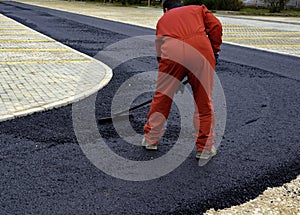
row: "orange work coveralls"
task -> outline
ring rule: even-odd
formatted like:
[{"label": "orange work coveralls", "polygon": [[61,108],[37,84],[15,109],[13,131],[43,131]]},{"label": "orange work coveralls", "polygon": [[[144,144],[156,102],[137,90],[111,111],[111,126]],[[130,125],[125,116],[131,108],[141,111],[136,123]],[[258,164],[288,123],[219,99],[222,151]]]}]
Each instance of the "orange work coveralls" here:
[{"label": "orange work coveralls", "polygon": [[195,140],[197,151],[210,150],[214,142],[214,113],[212,99],[213,84],[215,67],[216,63],[214,54],[219,52],[222,41],[222,26],[219,20],[203,5],[200,6],[192,5],[174,8],[166,12],[159,20],[156,27],[156,47],[157,57],[159,65],[156,89],[147,118],[147,122],[144,127],[144,133],[145,139],[149,144],[156,145],[158,142],[163,132],[163,127],[165,122],[169,115],[173,97],[177,90],[181,81],[186,75],[193,92],[195,110],[194,114]]}]

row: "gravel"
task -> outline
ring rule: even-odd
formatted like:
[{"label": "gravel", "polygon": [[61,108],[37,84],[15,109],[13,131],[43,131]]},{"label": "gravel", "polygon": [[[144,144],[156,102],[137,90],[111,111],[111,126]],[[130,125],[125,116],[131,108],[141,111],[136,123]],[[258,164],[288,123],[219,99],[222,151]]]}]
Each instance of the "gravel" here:
[{"label": "gravel", "polygon": [[280,187],[269,188],[256,198],[245,203],[240,205],[225,209],[221,210],[217,210],[211,209],[204,214],[209,215],[216,215],[220,214],[224,215],[235,214],[267,214],[280,215],[284,214],[293,215],[300,215],[300,175],[295,180],[293,180],[289,183],[287,183]]}]

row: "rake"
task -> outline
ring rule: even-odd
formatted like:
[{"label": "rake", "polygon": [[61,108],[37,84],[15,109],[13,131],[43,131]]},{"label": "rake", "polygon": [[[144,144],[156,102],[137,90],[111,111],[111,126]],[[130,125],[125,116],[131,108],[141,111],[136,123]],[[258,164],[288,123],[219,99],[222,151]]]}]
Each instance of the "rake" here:
[{"label": "rake", "polygon": [[[152,99],[150,99],[140,104],[125,110],[121,111],[117,113],[111,114],[113,115],[109,117],[105,117],[98,119],[98,123],[101,124],[109,123],[112,122],[113,119],[122,120],[126,119],[129,116],[134,116],[131,114],[123,114],[137,109],[138,109],[147,105],[151,103],[152,101]],[[188,79],[181,83],[184,85],[186,85],[188,83]]]}]

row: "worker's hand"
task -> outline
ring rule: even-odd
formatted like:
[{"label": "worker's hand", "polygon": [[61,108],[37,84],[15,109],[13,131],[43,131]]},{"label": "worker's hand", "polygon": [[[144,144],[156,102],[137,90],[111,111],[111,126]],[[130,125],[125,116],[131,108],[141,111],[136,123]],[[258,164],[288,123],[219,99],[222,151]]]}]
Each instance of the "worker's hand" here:
[{"label": "worker's hand", "polygon": [[218,64],[218,60],[219,62],[218,58],[219,60],[219,53],[214,53],[216,64],[217,66]]},{"label": "worker's hand", "polygon": [[185,89],[185,86],[182,84],[180,84],[176,92],[176,95],[178,92],[182,92],[180,93],[183,94]]}]

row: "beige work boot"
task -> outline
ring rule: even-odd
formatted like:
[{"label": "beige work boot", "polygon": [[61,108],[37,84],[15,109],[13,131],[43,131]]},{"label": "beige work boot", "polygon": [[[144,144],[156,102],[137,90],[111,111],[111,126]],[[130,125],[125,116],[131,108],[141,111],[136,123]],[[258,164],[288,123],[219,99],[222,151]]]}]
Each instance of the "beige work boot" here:
[{"label": "beige work boot", "polygon": [[216,149],[213,145],[211,149],[212,150],[209,150],[197,151],[196,156],[197,159],[208,160],[215,156],[217,154]]},{"label": "beige work boot", "polygon": [[157,150],[158,149],[157,145],[153,145],[148,143],[147,141],[146,143],[145,136],[142,141],[141,145],[145,147],[145,149],[150,150]]}]

